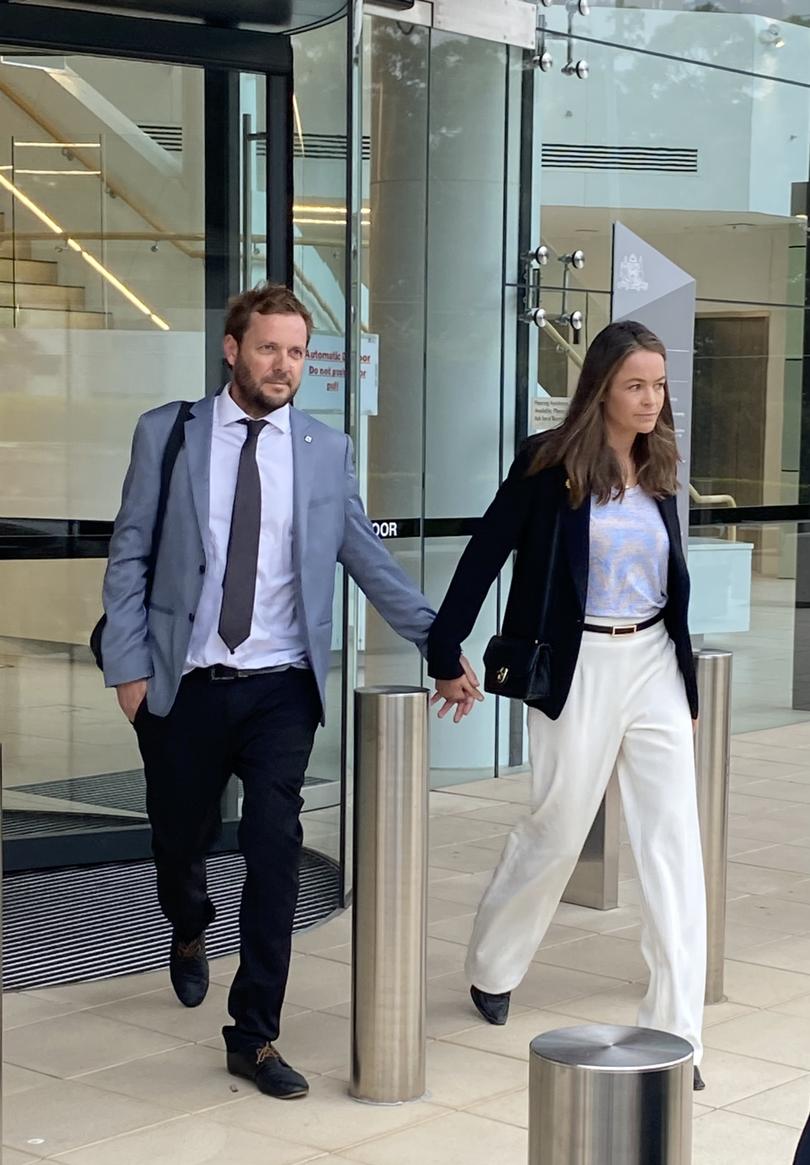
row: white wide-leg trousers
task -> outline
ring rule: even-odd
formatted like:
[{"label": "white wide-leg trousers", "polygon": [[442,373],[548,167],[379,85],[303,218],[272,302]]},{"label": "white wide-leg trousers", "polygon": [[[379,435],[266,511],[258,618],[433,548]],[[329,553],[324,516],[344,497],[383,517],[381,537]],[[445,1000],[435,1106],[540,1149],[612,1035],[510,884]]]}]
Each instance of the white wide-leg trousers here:
[{"label": "white wide-leg trousers", "polygon": [[527,711],[532,775],[531,811],[510,833],[494,875],[479,905],[466,962],[467,979],[484,992],[501,993],[517,988],[546,932],[577,860],[615,766],[618,776],[624,813],[642,890],[642,952],[650,972],[649,988],[639,1010],[638,1025],[672,1032],[691,1042],[700,1063],[706,958],[705,890],[696,797],[692,725],[687,700],[673,645],[662,622],[644,631],[621,638],[585,631],[570,694],[560,718],[554,722],[534,708]]}]

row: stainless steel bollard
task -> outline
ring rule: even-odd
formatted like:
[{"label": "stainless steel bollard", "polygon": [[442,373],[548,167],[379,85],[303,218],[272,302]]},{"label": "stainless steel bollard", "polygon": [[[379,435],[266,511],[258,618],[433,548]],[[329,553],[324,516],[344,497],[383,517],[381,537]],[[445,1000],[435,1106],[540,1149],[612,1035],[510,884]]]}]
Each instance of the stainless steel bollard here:
[{"label": "stainless steel bollard", "polygon": [[609,910],[618,907],[619,858],[620,850],[620,796],[617,776],[613,773],[573,874],[562,896],[563,902],[603,910]]},{"label": "stainless steel bollard", "polygon": [[729,793],[731,677],[731,652],[704,649],[694,653],[697,675],[700,711],[695,744],[698,802],[707,899],[707,968],[705,1003],[710,1004],[724,1000],[724,969],[727,873]]},{"label": "stainless steel bollard", "polygon": [[420,1098],[425,1092],[427,835],[428,817],[428,690],[414,687],[366,687],[355,691],[354,868],[353,895],[352,1034],[351,1096],[359,1100],[390,1105]]},{"label": "stainless steel bollard", "polygon": [[529,1090],[529,1165],[689,1165],[691,1160],[693,1071],[691,1043],[679,1037],[650,1029],[594,1024],[561,1029],[540,1035],[530,1043]]}]

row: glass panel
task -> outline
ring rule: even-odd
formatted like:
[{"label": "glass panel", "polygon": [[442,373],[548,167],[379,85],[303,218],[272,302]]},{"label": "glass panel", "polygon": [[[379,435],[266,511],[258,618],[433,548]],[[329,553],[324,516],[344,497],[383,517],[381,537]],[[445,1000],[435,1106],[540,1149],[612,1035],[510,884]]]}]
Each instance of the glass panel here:
[{"label": "glass panel", "polygon": [[[347,216],[346,207],[347,131],[346,20],[293,37],[295,95],[293,125],[294,182],[293,242],[294,288],[313,316],[314,326],[305,375],[295,403],[322,422],[342,431],[345,427],[345,282]],[[332,661],[327,687],[326,724],[317,733],[304,787],[305,811],[303,821],[306,844],[340,861],[340,803],[344,777],[342,752],[345,724],[343,681],[343,649],[352,651],[352,637],[344,644],[344,572],[338,567],[333,604]],[[363,483],[362,443],[358,443],[358,476]]]},{"label": "glass panel", "polygon": [[135,422],[144,410],[204,386],[204,191],[203,80],[199,69],[76,56],[17,59],[4,53],[0,67],[2,230],[0,241],[0,330],[4,375],[0,404],[0,683],[0,738],[3,742],[5,837],[30,842],[56,845],[56,861],[77,860],[77,843],[85,836],[84,861],[95,857],[94,839],[116,833],[110,854],[131,855],[131,830],[143,837],[145,819],[141,765],[134,735],[102,681],[85,644],[100,611],[100,590],[109,524],[116,512]]},{"label": "glass panel", "polygon": [[[384,523],[404,523],[415,537],[395,537],[387,546],[435,605],[440,604],[465,540],[441,533],[443,524],[480,516],[496,491],[502,469],[500,447],[513,447],[514,292],[503,287],[515,278],[517,181],[505,162],[519,116],[519,68],[505,46],[375,17],[365,23],[369,59],[365,95],[365,122],[370,143],[370,231],[366,259],[367,309],[370,331],[379,337],[379,390],[376,414],[368,420],[368,495],[371,514]],[[496,762],[496,701],[491,698],[459,727],[446,722],[434,726],[431,741],[433,778],[444,784],[491,772]],[[362,666],[367,682],[427,683],[419,657],[372,612],[367,611]],[[483,646],[497,626],[497,594],[494,588],[467,647],[478,667]],[[508,736],[504,734],[501,761],[508,760]],[[516,147],[508,165],[517,164]]]},{"label": "glass panel", "polygon": [[[587,18],[574,16],[570,37],[565,12],[549,11],[546,44],[556,63],[541,79],[543,165],[540,234],[552,253],[548,265],[540,269],[542,302],[551,324],[535,337],[539,362],[537,397],[571,395],[586,343],[611,319],[612,224],[621,222],[696,280],[696,303],[691,472],[693,515],[706,508],[789,505],[800,500],[803,360],[808,359],[805,314],[810,87],[806,65],[810,28],[755,16],[711,11],[673,12],[597,6]],[[692,630],[708,644],[735,649],[735,725],[756,728],[806,717],[794,675],[793,638],[797,543],[794,526],[695,527],[690,533],[689,561],[693,577]],[[588,80],[565,74],[559,66],[587,58]],[[585,325],[579,338],[559,314],[582,311]],[[585,267],[577,271],[563,260],[579,247],[586,253]],[[764,679],[759,705],[753,688],[758,670]]]},{"label": "glass panel", "polygon": [[809,536],[806,525],[786,522],[721,528],[693,527],[690,531],[690,569],[694,591],[690,613],[690,624],[701,636],[699,645],[733,652],[732,677],[732,733],[755,731],[808,719],[808,711],[794,706],[795,653],[805,653],[810,634],[806,610],[796,606],[796,561],[800,543],[807,549]]}]

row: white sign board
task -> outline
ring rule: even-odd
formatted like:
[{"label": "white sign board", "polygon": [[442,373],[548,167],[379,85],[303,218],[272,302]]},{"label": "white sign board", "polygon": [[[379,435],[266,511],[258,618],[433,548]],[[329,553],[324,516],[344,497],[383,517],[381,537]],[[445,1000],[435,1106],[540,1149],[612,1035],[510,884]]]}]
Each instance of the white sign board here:
[{"label": "white sign board", "polygon": [[534,432],[540,432],[555,428],[561,424],[567,415],[571,399],[546,396],[534,398],[532,416],[532,427]]},{"label": "white sign board", "polygon": [[[296,401],[299,406],[312,413],[335,412],[343,413],[345,404],[345,345],[342,337],[315,333],[311,338],[305,361],[304,372]],[[376,415],[378,406],[379,339],[377,335],[368,334],[363,336],[361,348],[361,412],[367,415]]]}]

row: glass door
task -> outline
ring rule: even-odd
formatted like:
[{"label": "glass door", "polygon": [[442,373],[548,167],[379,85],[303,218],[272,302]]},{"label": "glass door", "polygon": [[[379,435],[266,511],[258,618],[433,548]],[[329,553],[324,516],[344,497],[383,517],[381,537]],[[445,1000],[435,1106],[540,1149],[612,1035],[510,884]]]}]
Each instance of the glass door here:
[{"label": "glass door", "polygon": [[[107,542],[117,507],[136,420],[143,411],[177,398],[195,399],[222,385],[221,328],[226,298],[240,287],[239,115],[250,102],[264,115],[266,77],[234,70],[83,54],[34,53],[0,46],[0,342],[3,372],[0,399],[0,699],[6,869],[146,857],[149,847],[141,764],[134,734],[102,680],[85,645],[98,613]],[[264,276],[266,232],[250,229],[245,234],[249,279]],[[233,848],[238,802],[226,803],[223,846]],[[268,197],[262,173],[253,165],[258,205]]]}]

